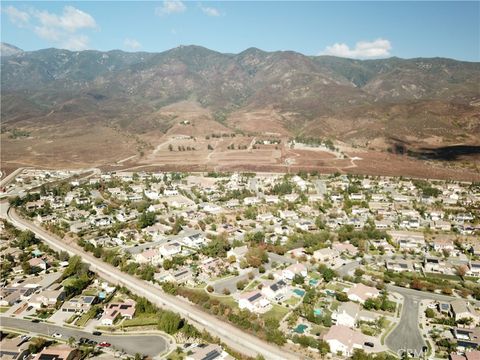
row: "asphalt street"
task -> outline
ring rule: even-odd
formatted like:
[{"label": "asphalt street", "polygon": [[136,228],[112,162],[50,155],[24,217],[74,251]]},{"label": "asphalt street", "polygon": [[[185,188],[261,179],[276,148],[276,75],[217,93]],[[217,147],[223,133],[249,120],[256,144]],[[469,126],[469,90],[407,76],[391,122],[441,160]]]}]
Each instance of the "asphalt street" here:
[{"label": "asphalt street", "polygon": [[401,318],[399,323],[391,333],[386,337],[386,345],[393,351],[400,356],[402,351],[413,352],[417,354],[421,353],[422,348],[425,344],[419,329],[419,306],[420,300],[412,296],[403,297],[404,299]]},{"label": "asphalt street", "polygon": [[5,317],[0,317],[0,327],[5,328],[21,330],[30,334],[38,334],[46,336],[50,336],[55,333],[63,334],[61,340],[68,340],[71,336],[77,340],[83,337],[99,342],[104,341],[110,343],[115,350],[122,351],[132,355],[138,353],[150,356],[155,357],[167,351],[169,347],[169,339],[160,335],[131,335],[133,334],[111,335],[103,334],[99,336],[95,336],[90,333],[71,328],[48,324],[44,322],[34,323],[29,320]]},{"label": "asphalt street", "polygon": [[[267,359],[297,359],[298,355],[268,343],[229,324],[211,315],[206,313],[196,306],[181,298],[170,295],[149,283],[124,273],[118,269],[96,258],[74,244],[67,244],[61,239],[17,215],[13,209],[8,209],[6,214],[2,213],[11,223],[20,229],[29,229],[35,233],[38,238],[44,241],[55,250],[63,250],[81,256],[83,261],[90,265],[90,270],[95,272],[101,277],[115,284],[122,285],[138,295],[143,296],[157,306],[171,310],[178,313],[200,329],[205,329],[213,335],[218,337],[229,346],[240,352],[253,357],[260,353]],[[2,212],[6,210],[2,207]]]}]

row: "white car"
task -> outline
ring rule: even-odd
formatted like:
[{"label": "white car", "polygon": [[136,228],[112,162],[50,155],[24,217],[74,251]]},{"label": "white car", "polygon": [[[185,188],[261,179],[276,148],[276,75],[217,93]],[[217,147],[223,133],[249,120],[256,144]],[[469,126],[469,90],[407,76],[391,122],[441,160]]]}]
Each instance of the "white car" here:
[{"label": "white car", "polygon": [[62,336],[63,335],[59,333],[56,333],[52,334],[52,337],[55,338],[61,338]]}]

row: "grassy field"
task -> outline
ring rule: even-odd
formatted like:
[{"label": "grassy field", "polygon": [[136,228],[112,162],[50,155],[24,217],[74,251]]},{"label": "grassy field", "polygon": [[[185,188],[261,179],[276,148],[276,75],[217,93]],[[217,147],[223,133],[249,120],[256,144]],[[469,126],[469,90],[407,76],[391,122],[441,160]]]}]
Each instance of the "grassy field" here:
[{"label": "grassy field", "polygon": [[279,321],[290,311],[288,308],[275,304],[274,303],[272,309],[262,315],[264,319],[274,319]]},{"label": "grassy field", "polygon": [[158,318],[156,314],[143,314],[141,315],[136,317],[130,320],[130,319],[125,320],[122,324],[123,327],[147,326],[153,325],[157,325],[158,321]]},{"label": "grassy field", "polygon": [[0,307],[0,313],[4,313],[11,307],[2,307],[4,306]]}]

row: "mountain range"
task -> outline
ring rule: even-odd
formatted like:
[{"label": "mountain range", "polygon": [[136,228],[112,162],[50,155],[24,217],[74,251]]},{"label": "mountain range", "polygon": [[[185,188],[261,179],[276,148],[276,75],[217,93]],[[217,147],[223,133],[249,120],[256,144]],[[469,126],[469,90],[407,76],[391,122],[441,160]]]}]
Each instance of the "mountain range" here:
[{"label": "mountain range", "polygon": [[[480,63],[459,61],[445,58],[432,58],[359,60],[327,56],[308,56],[292,51],[267,52],[256,48],[250,48],[238,54],[221,53],[198,46],[182,46],[160,53],[112,51],[71,51],[52,48],[26,52],[14,46],[1,43],[1,114],[4,133],[16,128],[31,130],[49,125],[62,128],[80,124],[91,124],[111,126],[136,135],[147,134],[152,131],[166,132],[176,120],[175,104],[194,103],[202,109],[202,114],[228,128],[245,132],[268,132],[291,136],[326,137],[349,142],[358,146],[388,147],[393,141],[421,145],[477,144],[480,138]],[[172,116],[165,116],[161,110],[170,107]]]}]

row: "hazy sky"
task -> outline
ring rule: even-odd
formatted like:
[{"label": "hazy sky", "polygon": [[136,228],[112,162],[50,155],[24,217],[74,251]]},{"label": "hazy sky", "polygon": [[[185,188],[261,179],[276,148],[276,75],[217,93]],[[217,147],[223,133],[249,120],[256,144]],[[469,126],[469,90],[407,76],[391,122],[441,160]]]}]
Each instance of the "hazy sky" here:
[{"label": "hazy sky", "polygon": [[195,2],[173,0],[156,2],[59,2],[16,2],[1,1],[1,37],[3,42],[7,42],[26,50],[34,50],[49,47],[67,48],[72,50],[93,49],[102,50],[121,49],[131,51],[162,51],[181,45],[195,44],[222,52],[238,53],[250,47],[257,47],[264,50],[293,50],[309,55],[327,54],[357,58],[377,58],[395,56],[406,58],[417,57],[445,57],[480,62],[480,2],[445,2],[422,1],[418,2],[361,2],[286,2],[270,1],[258,2],[236,1],[213,2],[209,1]]}]

